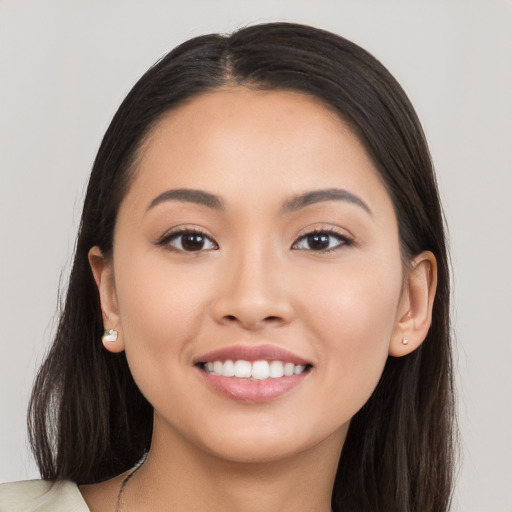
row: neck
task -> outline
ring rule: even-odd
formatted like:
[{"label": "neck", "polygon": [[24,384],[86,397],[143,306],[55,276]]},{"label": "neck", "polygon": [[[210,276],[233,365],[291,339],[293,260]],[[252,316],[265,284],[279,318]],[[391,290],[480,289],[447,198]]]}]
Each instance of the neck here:
[{"label": "neck", "polygon": [[346,431],[332,435],[320,444],[294,455],[276,460],[249,462],[230,461],[200,450],[176,435],[164,435],[156,429],[154,433],[151,450],[144,464],[127,484],[123,492],[124,512],[167,511],[179,512],[187,510],[231,511],[258,512],[290,511],[327,512],[331,511],[331,495],[339,457]]}]

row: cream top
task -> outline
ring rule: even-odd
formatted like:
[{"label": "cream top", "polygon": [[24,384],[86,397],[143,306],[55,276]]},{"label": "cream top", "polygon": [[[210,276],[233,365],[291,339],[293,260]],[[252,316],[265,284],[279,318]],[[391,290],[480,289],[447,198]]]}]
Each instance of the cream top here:
[{"label": "cream top", "polygon": [[29,480],[9,483],[0,484],[0,512],[90,512],[90,511],[81,494],[76,483],[66,480],[61,480],[56,482],[41,480]]}]

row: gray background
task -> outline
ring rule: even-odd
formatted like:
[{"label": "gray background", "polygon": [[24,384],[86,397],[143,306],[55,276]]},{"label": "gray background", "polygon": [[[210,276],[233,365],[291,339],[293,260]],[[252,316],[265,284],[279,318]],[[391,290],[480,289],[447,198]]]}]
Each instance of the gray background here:
[{"label": "gray background", "polygon": [[459,412],[463,451],[453,511],[467,512],[512,512],[512,349],[512,200],[512,3],[508,1],[413,1],[371,0],[347,1],[217,1],[0,0],[0,481],[38,477],[28,451],[25,434],[25,410],[32,381],[54,328],[59,282],[66,282],[86,179],[102,135],[117,106],[140,75],[161,56],[181,41],[205,32],[227,32],[249,23],[279,20],[303,22],[332,30],[362,45],[386,64],[406,89],[423,122],[436,166],[449,227],[454,271],[454,325],[457,341]]}]

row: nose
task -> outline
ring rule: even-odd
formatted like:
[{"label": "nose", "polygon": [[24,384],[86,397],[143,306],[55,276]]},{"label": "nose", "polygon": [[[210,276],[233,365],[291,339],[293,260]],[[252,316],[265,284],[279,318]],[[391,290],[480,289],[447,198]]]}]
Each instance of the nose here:
[{"label": "nose", "polygon": [[258,330],[270,326],[276,327],[288,324],[294,316],[294,311],[289,282],[284,272],[285,263],[269,254],[265,255],[261,250],[253,250],[249,249],[240,254],[227,263],[224,275],[219,277],[220,281],[219,292],[213,304],[213,314],[216,321],[226,325],[236,325],[247,330]]}]

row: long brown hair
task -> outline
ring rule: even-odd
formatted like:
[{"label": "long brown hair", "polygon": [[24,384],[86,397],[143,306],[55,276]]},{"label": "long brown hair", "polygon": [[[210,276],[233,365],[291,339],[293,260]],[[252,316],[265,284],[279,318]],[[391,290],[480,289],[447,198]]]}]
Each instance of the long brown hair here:
[{"label": "long brown hair", "polygon": [[364,143],[392,199],[398,220],[403,259],[408,260],[426,249],[434,253],[438,266],[438,282],[432,325],[424,343],[412,353],[402,358],[389,357],[379,384],[366,405],[353,417],[341,456],[332,497],[333,511],[447,512],[451,496],[454,447],[454,400],[449,317],[449,273],[443,219],[434,172],[422,128],[411,104],[398,83],[376,59],[356,45],[332,33],[307,26],[284,23],[273,23],[246,27],[229,36],[209,35],[188,40],[164,57],[137,82],[116,113],[102,141],[90,177],[66,299],[55,339],[35,382],[29,409],[29,429],[32,448],[43,479],[69,478],[79,483],[99,482],[133,467],[150,448],[154,412],[133,381],[124,354],[113,355],[103,349],[100,340],[103,328],[98,292],[88,264],[88,250],[97,244],[106,255],[111,251],[117,211],[129,185],[140,146],[163,114],[195,95],[230,83],[256,88],[297,90],[315,96],[337,111]]}]

